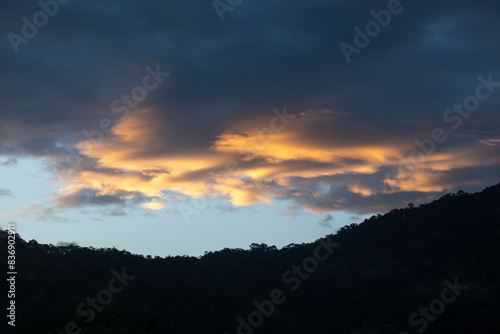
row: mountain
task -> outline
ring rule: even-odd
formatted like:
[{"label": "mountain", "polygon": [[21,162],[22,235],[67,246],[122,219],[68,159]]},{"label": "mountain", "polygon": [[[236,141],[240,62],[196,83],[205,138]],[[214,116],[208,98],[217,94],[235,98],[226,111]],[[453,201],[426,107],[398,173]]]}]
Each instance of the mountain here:
[{"label": "mountain", "polygon": [[[386,214],[374,216],[361,223],[343,227],[336,233],[310,244],[290,245],[281,249],[263,244],[252,244],[249,250],[229,249],[207,253],[199,258],[181,256],[162,258],[136,255],[113,248],[102,249],[86,248],[75,245],[59,246],[39,244],[34,240],[27,242],[16,234],[16,333],[218,333],[423,333],[499,333],[500,324],[500,183],[475,194],[463,193],[449,194],[428,204],[393,210]],[[7,244],[6,231],[1,231],[0,243],[2,268],[7,268]],[[6,279],[2,278],[2,295],[7,293]],[[2,307],[7,308],[7,298],[2,297]]]}]

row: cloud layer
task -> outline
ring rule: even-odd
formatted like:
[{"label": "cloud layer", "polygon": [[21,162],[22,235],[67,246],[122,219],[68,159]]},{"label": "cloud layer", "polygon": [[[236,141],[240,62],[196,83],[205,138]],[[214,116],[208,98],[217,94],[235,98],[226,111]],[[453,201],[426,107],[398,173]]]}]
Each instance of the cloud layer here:
[{"label": "cloud layer", "polygon": [[[0,52],[3,79],[0,121],[0,163],[14,168],[19,157],[34,156],[44,160],[61,183],[61,189],[51,198],[54,208],[97,206],[137,205],[159,211],[173,199],[221,195],[236,206],[283,201],[317,214],[344,209],[362,214],[427,200],[445,191],[476,189],[498,182],[500,137],[499,119],[500,91],[495,91],[467,118],[452,108],[475,93],[479,75],[500,82],[500,29],[497,23],[500,5],[494,1],[400,2],[405,9],[347,65],[339,43],[353,43],[355,29],[374,19],[369,13],[388,7],[385,1],[266,1],[243,2],[221,22],[210,1],[143,2],[138,1],[70,2],[16,53],[5,37]],[[30,18],[40,9],[36,3],[27,4],[11,1],[1,15],[1,31],[21,34],[23,16]],[[425,144],[436,128],[442,129],[448,138],[427,154]],[[443,116],[448,109],[462,122],[455,130]],[[170,75],[160,78],[150,71],[158,68]]]}]

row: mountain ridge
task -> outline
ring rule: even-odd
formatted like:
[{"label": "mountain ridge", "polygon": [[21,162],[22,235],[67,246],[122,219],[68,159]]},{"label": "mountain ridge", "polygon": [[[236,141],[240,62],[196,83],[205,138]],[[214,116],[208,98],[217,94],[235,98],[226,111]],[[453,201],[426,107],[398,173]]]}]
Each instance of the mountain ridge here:
[{"label": "mountain ridge", "polygon": [[[22,332],[43,333],[69,332],[64,328],[69,322],[77,325],[71,329],[85,333],[300,333],[313,331],[323,333],[392,333],[425,331],[429,333],[497,333],[499,328],[500,266],[500,207],[500,183],[473,194],[462,192],[446,195],[427,204],[399,209],[339,229],[337,233],[318,239],[315,243],[291,244],[280,249],[263,244],[251,244],[249,250],[227,248],[195,258],[186,256],[146,257],[111,248],[97,249],[70,245],[64,246],[42,245],[33,240],[26,243],[19,235],[16,242],[18,270],[17,294],[18,306],[17,326]],[[451,284],[468,287],[438,316],[419,313],[440,298],[440,293]],[[118,279],[121,273],[133,277],[119,293],[113,294],[110,304],[88,305],[87,299],[106,289],[113,278]],[[334,243],[340,245],[323,261],[317,260],[328,255],[326,248],[318,250],[321,243]],[[273,303],[273,312],[267,316],[271,308],[272,292],[281,290],[280,304]],[[2,265],[6,267],[6,256],[2,256]],[[0,245],[7,239],[0,238]]]}]

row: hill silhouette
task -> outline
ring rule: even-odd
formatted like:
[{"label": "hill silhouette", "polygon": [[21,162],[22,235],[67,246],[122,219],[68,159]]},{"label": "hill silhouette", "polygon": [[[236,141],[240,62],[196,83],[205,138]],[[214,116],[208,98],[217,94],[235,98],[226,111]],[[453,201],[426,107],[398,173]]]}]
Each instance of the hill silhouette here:
[{"label": "hill silhouette", "polygon": [[[290,245],[281,249],[263,244],[252,244],[249,250],[229,249],[208,253],[198,258],[183,256],[150,258],[111,248],[102,249],[86,248],[75,245],[57,246],[39,244],[33,240],[26,242],[17,235],[16,332],[21,333],[231,333],[499,333],[500,324],[500,184],[474,194],[463,193],[449,194],[428,204],[393,210],[386,214],[374,216],[361,223],[343,227],[336,233],[310,244]],[[2,268],[7,268],[6,238],[0,238]],[[3,294],[6,280],[2,278]],[[8,306],[2,297],[4,310]]]}]

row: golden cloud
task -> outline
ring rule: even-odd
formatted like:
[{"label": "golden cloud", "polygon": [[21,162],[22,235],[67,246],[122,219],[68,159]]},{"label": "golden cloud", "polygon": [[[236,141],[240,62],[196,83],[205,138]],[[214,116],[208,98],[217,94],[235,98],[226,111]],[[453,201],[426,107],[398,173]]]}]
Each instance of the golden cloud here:
[{"label": "golden cloud", "polygon": [[[401,158],[415,148],[411,140],[397,140],[390,142],[385,138],[375,138],[368,143],[358,144],[359,140],[329,135],[330,140],[325,140],[318,136],[311,136],[318,123],[325,124],[325,117],[337,117],[337,113],[330,113],[326,111],[303,113],[285,130],[277,132],[249,129],[240,132],[228,131],[219,135],[207,149],[187,150],[182,153],[172,153],[165,139],[165,128],[155,115],[155,110],[142,110],[131,115],[116,125],[110,136],[98,144],[87,141],[77,144],[82,154],[97,161],[97,165],[90,169],[80,171],[72,177],[70,186],[62,190],[58,196],[83,188],[97,189],[97,196],[110,196],[118,193],[137,194],[149,198],[164,199],[163,191],[171,191],[197,198],[204,196],[224,196],[236,206],[260,203],[274,204],[272,198],[286,198],[303,197],[301,190],[293,180],[299,178],[310,184],[321,182],[322,178],[337,176],[349,176],[349,182],[344,185],[351,193],[366,197],[391,192],[383,184],[392,186],[395,191],[415,191],[428,192],[443,191],[450,184],[440,181],[443,173],[457,169],[499,163],[498,158],[483,159],[484,155],[469,149],[467,153],[452,151],[430,155],[408,167]],[[374,176],[386,167],[395,170],[393,178],[378,177],[378,181],[370,184],[362,180],[367,176]],[[326,186],[317,188],[311,194],[312,199],[320,199],[330,188]],[[153,210],[161,210],[165,205],[154,200],[141,206]],[[339,199],[338,204],[332,204],[332,209],[341,208],[343,203]],[[318,212],[317,207],[309,206],[309,211]],[[255,124],[254,120],[247,124]]]}]

